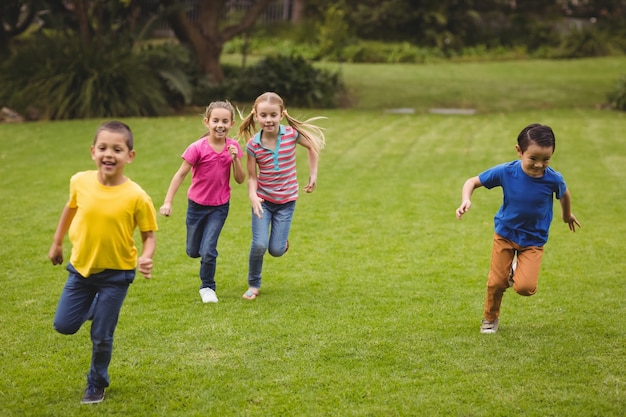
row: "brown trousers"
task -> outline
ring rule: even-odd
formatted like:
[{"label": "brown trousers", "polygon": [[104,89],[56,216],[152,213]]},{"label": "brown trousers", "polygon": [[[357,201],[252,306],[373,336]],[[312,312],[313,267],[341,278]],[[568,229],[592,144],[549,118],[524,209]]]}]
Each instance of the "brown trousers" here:
[{"label": "brown trousers", "polygon": [[499,317],[501,304],[504,293],[508,287],[508,280],[515,254],[517,254],[517,264],[514,276],[514,283],[513,290],[523,296],[530,296],[536,293],[543,252],[543,247],[535,246],[522,247],[496,233],[495,232],[490,269],[488,277],[486,297],[484,308],[484,318],[488,321],[493,321]]}]

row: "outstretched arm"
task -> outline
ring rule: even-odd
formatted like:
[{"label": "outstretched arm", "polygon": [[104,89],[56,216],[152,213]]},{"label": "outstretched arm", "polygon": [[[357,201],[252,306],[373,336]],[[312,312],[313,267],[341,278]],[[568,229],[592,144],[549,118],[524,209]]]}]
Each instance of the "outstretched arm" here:
[{"label": "outstretched arm", "polygon": [[178,171],[174,175],[171,181],[165,198],[164,203],[159,210],[162,215],[169,216],[172,211],[172,204],[174,197],[180,186],[193,166],[184,159]]},{"label": "outstretched arm", "polygon": [[470,178],[464,183],[462,190],[462,201],[461,205],[457,208],[456,213],[456,217],[460,220],[463,214],[467,212],[471,207],[471,197],[475,189],[481,187],[482,185],[478,176]]},{"label": "outstretched arm", "polygon": [[259,218],[263,217],[262,216],[263,210],[261,203],[264,201],[257,194],[258,181],[257,177],[256,162],[256,158],[248,153],[247,158],[248,182],[248,187],[249,197],[254,214]]},{"label": "outstretched arm", "polygon": [[578,221],[574,215],[571,211],[571,196],[568,189],[561,197],[560,202],[562,210],[562,217],[564,222],[568,223],[569,229],[574,232],[576,231],[576,226],[581,227],[580,223]]},{"label": "outstretched arm", "polygon": [[314,191],[316,187],[316,185],[318,170],[319,155],[314,151],[309,142],[307,138],[301,137],[300,144],[306,148],[307,152],[309,167],[309,177],[307,185],[304,188],[305,192],[310,193]]},{"label": "outstretched arm", "polygon": [[151,273],[153,266],[153,258],[156,248],[156,241],[154,231],[144,231],[146,232],[141,232],[141,236],[143,245],[142,255],[138,258],[138,268],[139,272],[143,274],[146,279],[151,278]]},{"label": "outstretched arm", "polygon": [[63,263],[63,251],[62,246],[64,238],[76,213],[77,208],[71,208],[66,205],[64,208],[59,221],[48,256],[54,266]]}]

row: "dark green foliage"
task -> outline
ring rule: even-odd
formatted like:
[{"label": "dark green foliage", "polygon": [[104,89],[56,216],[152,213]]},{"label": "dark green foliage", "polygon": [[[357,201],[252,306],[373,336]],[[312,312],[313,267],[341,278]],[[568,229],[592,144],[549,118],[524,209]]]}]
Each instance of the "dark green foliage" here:
[{"label": "dark green foliage", "polygon": [[149,65],[156,73],[161,81],[161,87],[167,103],[174,108],[181,108],[191,103],[193,98],[194,90],[194,75],[193,71],[196,67],[192,55],[188,49],[176,43],[165,43],[156,45],[149,44],[142,47],[139,51],[141,57],[147,61]]},{"label": "dark green foliage", "polygon": [[438,48],[425,48],[415,46],[407,42],[397,43],[389,43],[374,41],[365,41],[361,40],[346,47],[343,51],[343,57],[346,62],[381,63],[423,63],[446,58],[444,51]]},{"label": "dark green foliage", "polygon": [[612,108],[623,111],[626,111],[626,74],[623,74],[619,79],[616,84],[614,89],[607,95],[609,103]]},{"label": "dark green foliage", "polygon": [[230,90],[232,84],[236,84],[236,80],[240,77],[242,71],[241,67],[226,64],[222,64],[222,69],[226,78],[226,82],[222,84],[216,84],[212,82],[210,76],[197,71],[192,71],[191,76],[193,83],[193,95],[191,100],[191,104],[202,107],[207,106],[210,102],[227,99],[233,101],[237,101],[237,98],[233,96]]},{"label": "dark green foliage", "polygon": [[225,86],[232,101],[252,102],[259,95],[268,91],[273,91],[281,95],[289,106],[304,107],[332,108],[338,106],[338,102],[344,89],[343,83],[338,73],[315,68],[301,56],[293,55],[289,56],[275,55],[266,58],[255,65],[245,69],[237,76],[230,78]]},{"label": "dark green foliage", "polygon": [[168,61],[154,49],[142,52],[123,42],[113,45],[104,41],[95,40],[84,46],[75,39],[54,39],[43,36],[37,36],[20,47],[2,66],[0,77],[0,97],[4,104],[19,112],[36,113],[40,118],[61,119],[104,117],[152,116],[167,114],[171,110],[168,100],[178,92],[180,101],[188,101],[191,95],[190,88],[184,85],[184,74],[176,72],[176,65],[164,65]]},{"label": "dark green foliage", "polygon": [[583,29],[570,31],[564,35],[558,48],[557,49],[557,58],[577,58],[603,56],[610,55],[611,50],[611,46],[605,33],[593,28],[585,28]]}]

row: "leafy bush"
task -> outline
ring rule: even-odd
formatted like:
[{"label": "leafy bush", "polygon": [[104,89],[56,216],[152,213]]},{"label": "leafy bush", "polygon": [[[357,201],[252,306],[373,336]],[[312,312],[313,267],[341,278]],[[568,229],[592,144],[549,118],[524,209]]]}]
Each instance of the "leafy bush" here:
[{"label": "leafy bush", "polygon": [[316,69],[302,57],[297,55],[277,55],[267,57],[253,66],[242,70],[237,74],[232,74],[227,80],[225,85],[217,88],[223,88],[225,95],[234,101],[251,102],[259,95],[268,91],[273,91],[281,95],[290,106],[303,107],[333,108],[338,106],[339,99],[344,90],[344,86],[338,74],[327,70]]},{"label": "leafy bush", "polygon": [[576,30],[569,32],[562,37],[561,42],[556,51],[555,57],[560,58],[575,58],[594,57],[611,55],[614,51],[614,49],[607,34],[595,28],[583,28],[585,29]]},{"label": "leafy bush", "polygon": [[148,44],[139,48],[137,52],[141,55],[141,59],[146,61],[150,67],[155,70],[161,82],[161,89],[169,106],[176,108],[180,108],[191,103],[193,97],[195,81],[198,76],[194,73],[194,69],[197,68],[192,55],[188,48],[186,48],[177,43],[162,43],[160,44]]},{"label": "leafy bush", "polygon": [[358,41],[344,48],[343,53],[345,61],[357,63],[425,63],[440,60],[445,58],[444,52],[438,48],[429,48],[419,47],[406,42]]},{"label": "leafy bush", "polygon": [[339,61],[343,60],[343,49],[351,43],[352,34],[348,23],[346,19],[346,13],[340,4],[331,4],[324,13],[323,20],[318,26],[317,31],[317,39],[321,56],[330,59]]},{"label": "leafy bush", "polygon": [[607,95],[609,103],[612,108],[617,110],[626,111],[626,74],[623,74],[617,82],[614,89]]},{"label": "leafy bush", "polygon": [[177,91],[184,97],[190,97],[191,87],[186,93],[184,84],[177,80],[183,75],[168,71],[165,61],[153,48],[148,51],[134,50],[131,45],[123,42],[113,45],[97,40],[85,47],[76,39],[58,39],[38,35],[22,46],[2,64],[0,75],[0,96],[6,105],[19,112],[35,112],[42,118],[63,119],[102,117],[153,116],[171,113],[167,98]]}]

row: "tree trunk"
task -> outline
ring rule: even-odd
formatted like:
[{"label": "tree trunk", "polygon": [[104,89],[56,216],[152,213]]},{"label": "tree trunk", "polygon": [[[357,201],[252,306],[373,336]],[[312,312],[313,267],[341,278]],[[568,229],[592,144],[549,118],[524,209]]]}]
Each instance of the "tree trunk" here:
[{"label": "tree trunk", "polygon": [[89,45],[91,38],[91,29],[89,21],[89,17],[85,0],[79,0],[74,3],[74,14],[78,21],[79,25],[79,35],[83,46]]},{"label": "tree trunk", "polygon": [[305,1],[303,0],[293,0],[292,3],[291,24],[296,24],[300,23],[303,17],[304,10],[305,6]]},{"label": "tree trunk", "polygon": [[224,76],[220,63],[220,58],[225,42],[249,30],[264,11],[271,0],[254,0],[250,9],[244,12],[242,19],[236,24],[220,29],[222,12],[228,0],[199,0],[198,7],[198,16],[194,20],[190,20],[184,8],[184,0],[165,0],[165,4],[172,9],[168,17],[168,21],[177,38],[181,43],[189,45],[194,53],[199,64],[200,70],[211,76],[214,82],[221,84],[224,80]]}]

